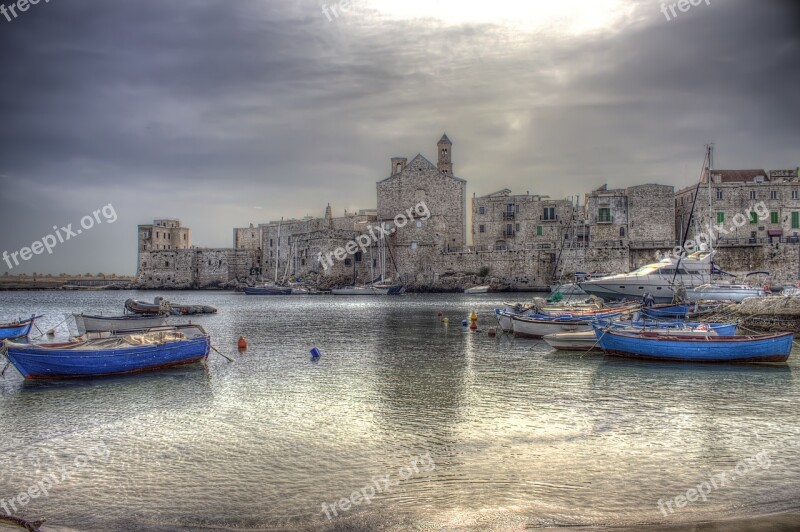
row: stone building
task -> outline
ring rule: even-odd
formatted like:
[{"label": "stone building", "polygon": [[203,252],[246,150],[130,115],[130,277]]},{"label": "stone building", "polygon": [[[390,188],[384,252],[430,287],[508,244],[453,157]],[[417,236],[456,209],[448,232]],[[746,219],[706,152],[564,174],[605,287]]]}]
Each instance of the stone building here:
[{"label": "stone building", "polygon": [[[781,170],[769,172],[761,170],[712,170],[710,184],[708,177],[709,171],[704,171],[699,187],[693,186],[679,190],[675,196],[676,219],[675,224],[679,240],[688,226],[688,239],[694,239],[698,232],[708,234],[709,228],[720,227],[719,245],[775,243],[790,240],[800,240],[800,183],[797,170]],[[755,208],[762,201],[769,214],[762,220]],[[695,205],[691,225],[689,222],[693,201]]]},{"label": "stone building", "polygon": [[524,195],[512,195],[510,189],[505,189],[480,197],[472,196],[472,230],[473,246],[476,251],[499,250],[515,250],[543,243],[558,244],[567,234],[570,239],[573,235],[583,241],[583,232],[575,229],[583,227],[582,212],[572,200],[554,200],[547,196],[532,195],[528,192]]},{"label": "stone building", "polygon": [[151,224],[138,226],[138,251],[165,250],[173,250],[188,249],[190,246],[190,229],[186,227],[182,227],[180,220],[174,219],[157,219]]},{"label": "stone building", "polygon": [[[466,181],[454,175],[452,156],[452,143],[445,133],[437,143],[437,165],[432,163],[419,153],[408,163],[406,158],[395,157],[391,159],[391,174],[377,183],[377,222],[395,230],[386,244],[403,279],[408,280],[432,276],[433,257],[445,251],[460,251],[466,248]],[[420,216],[412,215],[415,219],[401,227],[396,223],[402,215],[406,215],[418,205],[424,205],[429,213],[426,220],[419,220]]]}]

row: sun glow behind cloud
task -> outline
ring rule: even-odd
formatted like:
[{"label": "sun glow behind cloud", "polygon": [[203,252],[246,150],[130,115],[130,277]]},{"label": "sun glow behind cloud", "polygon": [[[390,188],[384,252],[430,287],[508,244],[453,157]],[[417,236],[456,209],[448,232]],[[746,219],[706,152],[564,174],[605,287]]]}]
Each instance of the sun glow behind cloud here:
[{"label": "sun glow behind cloud", "polygon": [[468,1],[454,0],[362,0],[365,9],[373,10],[379,17],[398,20],[433,20],[445,26],[454,26],[472,24],[496,24],[512,27],[521,31],[568,34],[573,36],[607,30],[612,30],[632,17],[636,2],[629,0],[533,0],[526,1],[514,0]]}]

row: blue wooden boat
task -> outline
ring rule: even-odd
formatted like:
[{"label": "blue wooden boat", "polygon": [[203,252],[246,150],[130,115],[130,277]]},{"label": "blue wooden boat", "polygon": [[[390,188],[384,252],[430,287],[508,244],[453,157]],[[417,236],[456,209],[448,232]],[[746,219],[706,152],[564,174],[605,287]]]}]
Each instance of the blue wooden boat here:
[{"label": "blue wooden boat", "polygon": [[0,324],[0,340],[9,339],[13,339],[27,337],[34,323],[35,319],[42,316],[31,316],[31,318],[6,324]]},{"label": "blue wooden boat", "polygon": [[263,286],[261,287],[244,287],[244,293],[248,295],[292,295],[292,287],[270,286]]},{"label": "blue wooden boat", "polygon": [[645,331],[621,331],[595,325],[595,332],[601,348],[607,355],[647,359],[674,361],[717,362],[786,362],[792,349],[793,333],[782,333],[759,336],[682,336],[678,334],[666,335]]},{"label": "blue wooden boat", "polygon": [[684,318],[687,317],[692,309],[692,305],[682,304],[663,304],[650,307],[643,307],[640,312],[644,316],[657,319],[659,318],[664,319]]},{"label": "blue wooden boat", "polygon": [[604,327],[608,326],[620,329],[639,329],[643,330],[652,329],[677,329],[695,329],[706,326],[720,336],[731,336],[735,335],[738,327],[738,323],[709,323],[678,321],[644,321],[640,320],[627,322],[621,321],[597,320],[597,324]]},{"label": "blue wooden boat", "polygon": [[203,328],[197,325],[180,325],[172,327],[155,328],[122,335],[110,335],[106,338],[55,344],[22,344],[6,340],[3,349],[7,358],[25,379],[49,379],[104,376],[140,372],[199,362],[207,358],[210,347],[210,338]]}]

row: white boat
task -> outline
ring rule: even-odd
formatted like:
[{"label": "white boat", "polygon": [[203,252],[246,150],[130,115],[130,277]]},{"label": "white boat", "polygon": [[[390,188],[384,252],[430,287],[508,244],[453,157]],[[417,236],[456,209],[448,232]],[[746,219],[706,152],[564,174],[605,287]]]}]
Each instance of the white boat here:
[{"label": "white boat", "polygon": [[593,330],[583,330],[585,331],[560,333],[544,335],[543,339],[546,343],[556,350],[571,351],[603,351],[599,346],[596,334]]},{"label": "white boat", "polygon": [[532,306],[520,304],[521,303],[504,303],[504,307],[495,309],[495,316],[501,329],[505,332],[513,332],[513,315],[525,315],[534,311],[533,310]]},{"label": "white boat", "polygon": [[165,317],[161,316],[140,316],[136,315],[116,316],[98,316],[82,314],[72,314],[77,330],[78,336],[83,335],[89,332],[123,332],[165,326],[167,321]]},{"label": "white boat", "polygon": [[332,295],[349,295],[353,296],[374,295],[384,295],[388,294],[388,288],[379,288],[368,286],[353,286],[349,287],[345,287],[331,290]]},{"label": "white boat", "polygon": [[401,284],[391,284],[384,282],[361,286],[350,286],[330,290],[333,295],[400,295],[405,292],[405,285]]},{"label": "white boat", "polygon": [[709,283],[698,286],[687,292],[688,301],[699,301],[703,300],[720,301],[731,301],[741,303],[746,297],[762,297],[767,295],[763,288],[746,285],[718,283]]},{"label": "white boat", "polygon": [[700,286],[711,282],[711,272],[713,251],[697,251],[681,259],[679,264],[678,258],[668,257],[657,263],[651,263],[629,273],[612,275],[579,283],[580,287],[589,294],[598,296],[604,299],[630,299],[641,300],[645,293],[650,293],[657,303],[670,303],[679,287],[684,287],[687,293]]},{"label": "white boat", "polygon": [[780,293],[780,295],[788,297],[796,296],[800,296],[800,287],[791,286],[787,286],[783,288],[783,289]]},{"label": "white boat", "polygon": [[482,285],[484,286],[478,286],[466,289],[464,292],[466,294],[481,294],[488,293],[490,286],[486,285]]}]

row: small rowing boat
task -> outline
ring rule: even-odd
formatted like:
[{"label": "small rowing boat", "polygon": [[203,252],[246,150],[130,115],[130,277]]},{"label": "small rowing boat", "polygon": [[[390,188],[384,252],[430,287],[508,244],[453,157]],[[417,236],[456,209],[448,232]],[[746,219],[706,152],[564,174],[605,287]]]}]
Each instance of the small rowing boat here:
[{"label": "small rowing boat", "polygon": [[34,323],[35,319],[42,316],[31,316],[31,318],[20,320],[5,324],[0,324],[0,340],[7,339],[13,339],[27,337]]},{"label": "small rowing boat", "polygon": [[647,331],[621,331],[596,325],[594,331],[605,354],[625,357],[672,361],[715,362],[785,362],[790,355],[794,334],[790,333],[782,333],[759,336],[703,336],[676,334],[665,334]]},{"label": "small rowing boat", "polygon": [[166,326],[166,318],[162,316],[138,315],[112,316],[98,316],[83,314],[72,314],[77,329],[78,335],[83,335],[89,332],[125,332],[163,326]]},{"label": "small rowing boat", "polygon": [[65,343],[43,344],[24,344],[5,340],[3,348],[6,357],[25,379],[47,379],[104,376],[140,372],[199,362],[207,357],[210,347],[210,338],[203,328],[197,325],[180,325],[133,332],[125,335],[110,335],[106,338],[94,339],[78,339]]},{"label": "small rowing boat", "polygon": [[134,314],[161,314],[163,308],[170,308],[169,313],[175,315],[183,315],[206,314],[217,313],[217,308],[206,305],[175,304],[167,301],[160,297],[156,297],[153,304],[132,299],[125,300],[125,310]]}]

